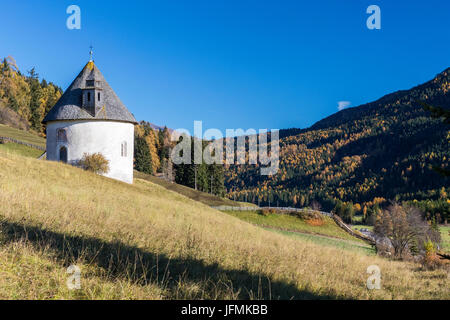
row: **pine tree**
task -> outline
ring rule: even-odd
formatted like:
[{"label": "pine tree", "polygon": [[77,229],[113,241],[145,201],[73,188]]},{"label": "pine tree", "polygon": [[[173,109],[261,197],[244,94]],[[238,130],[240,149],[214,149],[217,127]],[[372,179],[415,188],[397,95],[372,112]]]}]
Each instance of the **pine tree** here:
[{"label": "pine tree", "polygon": [[[211,164],[208,169],[208,174],[210,178],[209,185],[209,187],[208,191],[212,189],[212,193],[218,196],[223,196],[225,192],[224,181],[224,172],[223,165]],[[211,189],[211,185],[212,183],[212,187]]]},{"label": "pine tree", "polygon": [[151,156],[148,144],[146,143],[145,138],[138,135],[136,135],[135,138],[135,144],[134,142],[135,148],[134,152],[135,162],[135,169],[138,171],[150,174],[154,173],[153,172],[151,157]]}]

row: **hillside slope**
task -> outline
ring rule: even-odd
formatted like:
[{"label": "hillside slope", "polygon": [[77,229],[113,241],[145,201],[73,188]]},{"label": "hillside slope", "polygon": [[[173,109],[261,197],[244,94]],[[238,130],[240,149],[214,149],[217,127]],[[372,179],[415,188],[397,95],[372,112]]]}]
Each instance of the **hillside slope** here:
[{"label": "hillside slope", "polygon": [[[137,179],[132,186],[58,163],[42,161],[0,152],[0,298],[7,298],[285,298],[450,298],[448,290],[449,281],[445,271],[422,272],[413,264],[389,261],[335,248],[328,248],[270,232],[244,222],[147,181]],[[365,286],[367,277],[366,268],[373,264],[379,265],[383,273],[382,290],[367,290]],[[69,291],[65,284],[68,275],[64,272],[71,263],[81,267],[81,290]]]},{"label": "hillside slope", "polygon": [[442,220],[444,215],[449,218],[450,205],[447,200],[447,196],[450,191],[448,179],[443,178],[432,169],[433,166],[448,166],[450,157],[449,128],[439,119],[433,119],[416,101],[420,100],[436,106],[450,108],[450,69],[446,69],[432,80],[409,90],[400,91],[387,95],[376,101],[368,104],[343,110],[316,123],[310,128],[304,130],[290,129],[280,131],[280,170],[276,175],[267,177],[259,175],[259,168],[254,166],[232,166],[227,172],[226,185],[234,191],[228,196],[240,199],[260,199],[263,204],[269,203],[290,206],[306,206],[316,199],[328,210],[333,208],[337,200],[356,203],[362,208],[387,200],[423,201],[427,210],[432,214],[439,213]]},{"label": "hillside slope", "polygon": [[0,124],[0,137],[7,137],[19,140],[23,142],[28,143],[42,147],[46,147],[46,142],[45,138],[39,136],[28,131],[22,130],[17,129],[6,125]]},{"label": "hillside slope", "polygon": [[204,192],[182,185],[178,184],[174,182],[170,182],[164,179],[148,174],[137,171],[134,171],[134,177],[140,179],[147,180],[153,183],[161,186],[169,190],[176,192],[185,196],[191,199],[202,203],[209,206],[225,206],[242,207],[246,207],[257,206],[251,203],[239,202],[217,196],[216,195]]}]

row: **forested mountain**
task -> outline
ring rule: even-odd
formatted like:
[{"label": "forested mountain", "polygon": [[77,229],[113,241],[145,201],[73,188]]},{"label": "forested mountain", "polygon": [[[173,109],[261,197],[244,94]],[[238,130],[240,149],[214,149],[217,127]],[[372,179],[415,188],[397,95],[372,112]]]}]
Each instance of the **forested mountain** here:
[{"label": "forested mountain", "polygon": [[50,82],[48,82],[44,79],[40,80],[34,68],[28,71],[27,75],[23,75],[12,57],[2,59],[4,60],[0,64],[0,122],[15,127],[22,129],[31,129],[39,134],[43,135],[45,130],[42,121],[47,112],[51,109],[61,96],[62,92],[61,88]]},{"label": "forested mountain", "polygon": [[226,184],[231,198],[253,201],[268,205],[285,205],[301,207],[309,205],[315,200],[328,210],[351,205],[353,211],[359,211],[367,217],[381,205],[386,204],[388,200],[413,201],[432,215],[439,215],[440,221],[449,217],[450,200],[446,197],[450,190],[449,178],[439,175],[433,167],[448,167],[450,155],[449,146],[449,126],[440,119],[433,118],[417,101],[424,101],[428,104],[450,109],[450,67],[428,82],[411,89],[389,94],[374,102],[340,111],[318,122],[308,129],[289,129],[280,131],[280,169],[275,176],[260,176],[259,167],[252,165],[231,166],[226,172]]}]

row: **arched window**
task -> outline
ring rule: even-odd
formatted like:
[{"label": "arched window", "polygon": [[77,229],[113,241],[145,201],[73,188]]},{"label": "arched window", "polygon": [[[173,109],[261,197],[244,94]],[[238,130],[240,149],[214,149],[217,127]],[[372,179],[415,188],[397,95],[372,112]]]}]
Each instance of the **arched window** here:
[{"label": "arched window", "polygon": [[127,157],[127,143],[125,140],[123,143],[122,141],[121,148],[121,156],[123,157]]},{"label": "arched window", "polygon": [[61,128],[57,130],[57,142],[67,142],[67,137],[66,130],[62,128]]},{"label": "arched window", "polygon": [[89,91],[87,94],[87,101],[90,102],[91,94]]},{"label": "arched window", "polygon": [[62,146],[59,151],[59,160],[62,162],[67,163],[67,148],[64,146]]},{"label": "arched window", "polygon": [[98,92],[98,101],[100,101],[100,92]]}]

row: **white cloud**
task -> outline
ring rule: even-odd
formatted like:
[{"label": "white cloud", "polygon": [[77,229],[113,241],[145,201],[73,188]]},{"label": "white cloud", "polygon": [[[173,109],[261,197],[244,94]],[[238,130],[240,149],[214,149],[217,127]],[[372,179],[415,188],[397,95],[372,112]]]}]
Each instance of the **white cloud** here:
[{"label": "white cloud", "polygon": [[351,104],[351,102],[349,101],[338,101],[338,107],[337,107],[339,111],[340,111],[350,106]]}]

